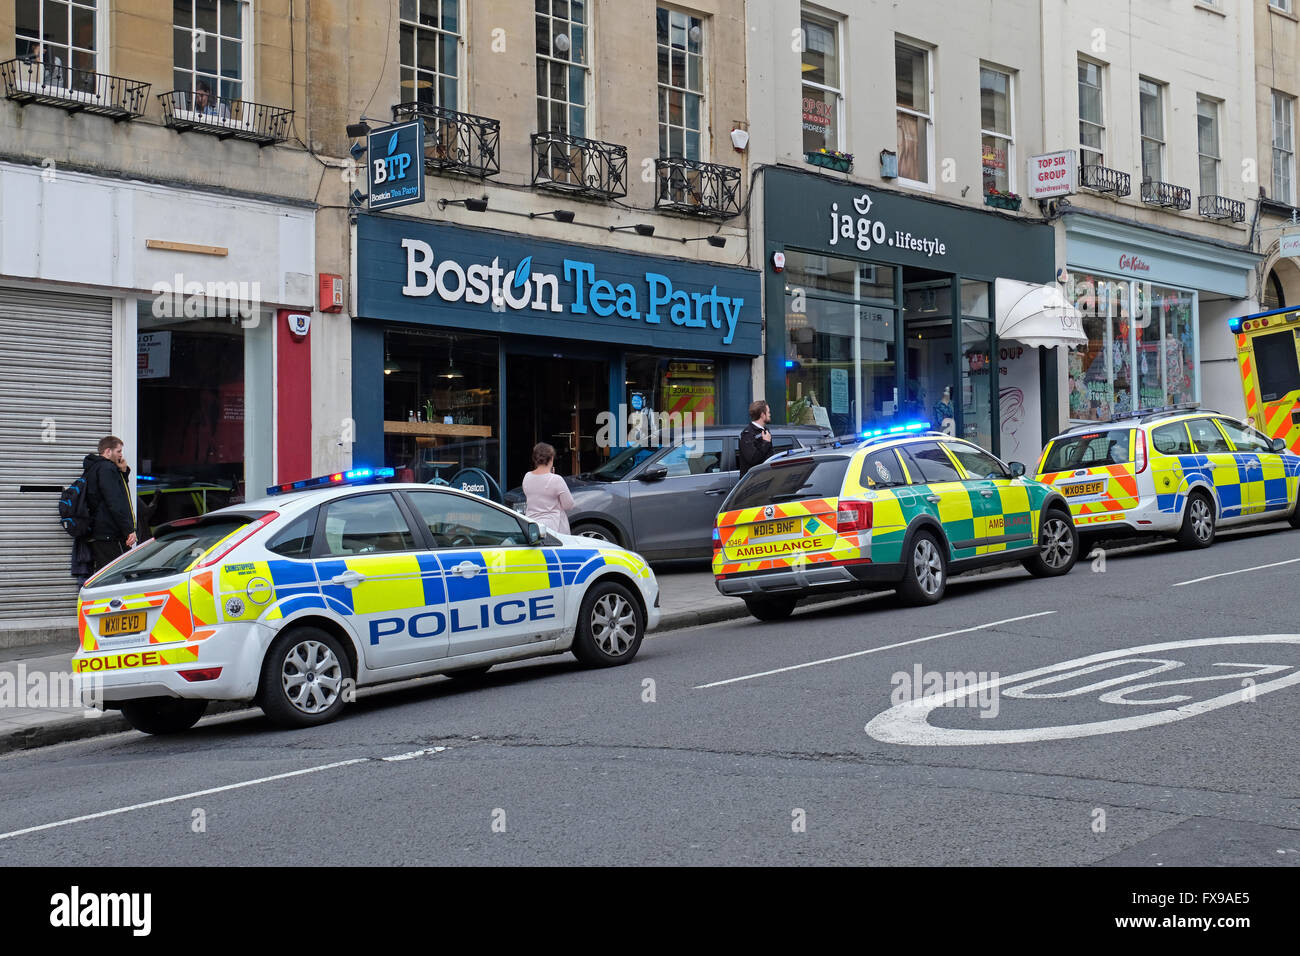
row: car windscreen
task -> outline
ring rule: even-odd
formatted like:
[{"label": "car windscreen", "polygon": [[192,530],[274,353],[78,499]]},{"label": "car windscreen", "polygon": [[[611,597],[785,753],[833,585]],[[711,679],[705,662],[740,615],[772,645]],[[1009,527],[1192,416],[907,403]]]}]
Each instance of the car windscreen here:
[{"label": "car windscreen", "polygon": [[94,587],[116,585],[134,581],[167,576],[185,571],[206,551],[225,537],[246,526],[255,518],[245,515],[232,515],[217,519],[164,528],[159,535],[129,552],[104,573],[92,579],[87,586]]},{"label": "car windscreen", "polygon": [[638,446],[631,446],[612,458],[604,465],[592,472],[587,476],[595,480],[604,481],[615,481],[623,479],[640,463],[654,454],[657,449]]},{"label": "car windscreen", "polygon": [[1130,444],[1130,429],[1124,428],[1065,435],[1055,440],[1041,469],[1044,473],[1070,470],[1080,468],[1126,463],[1132,460]]},{"label": "car windscreen", "polygon": [[820,456],[778,460],[769,465],[751,469],[733,490],[721,510],[735,510],[796,500],[838,497],[840,492],[850,459],[844,456]]}]

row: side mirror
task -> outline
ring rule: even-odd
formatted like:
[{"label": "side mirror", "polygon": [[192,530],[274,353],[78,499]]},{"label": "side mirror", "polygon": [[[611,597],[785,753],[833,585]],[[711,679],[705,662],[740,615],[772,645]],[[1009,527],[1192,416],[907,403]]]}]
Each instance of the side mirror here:
[{"label": "side mirror", "polygon": [[526,531],[526,539],[529,546],[540,544],[544,541],[544,533],[540,525],[535,522],[529,522]]},{"label": "side mirror", "polygon": [[1024,476],[1026,472],[1026,469],[1024,464],[1017,461],[1008,462],[1010,472],[1013,478],[1018,478]]},{"label": "side mirror", "polygon": [[1287,449],[1286,441],[1282,438],[1278,437],[1273,439],[1272,444],[1272,450],[1276,453],[1281,453]]},{"label": "side mirror", "polygon": [[638,479],[644,481],[655,481],[664,479],[668,474],[668,469],[662,465],[655,465],[648,468],[639,475]]}]

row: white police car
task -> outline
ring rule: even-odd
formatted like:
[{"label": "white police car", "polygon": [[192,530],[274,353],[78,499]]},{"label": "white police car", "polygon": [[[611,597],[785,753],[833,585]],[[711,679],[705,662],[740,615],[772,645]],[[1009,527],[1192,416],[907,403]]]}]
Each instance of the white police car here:
[{"label": "white police car", "polygon": [[426,485],[372,483],[392,476],[392,469],[360,469],[270,488],[267,498],[162,525],[153,538],[102,569],[81,591],[78,623],[81,646],[72,663],[85,695],[121,712],[134,727],[149,733],[180,732],[194,725],[211,700],[255,701],[277,725],[302,727],[336,718],[354,687],[433,674],[477,678],[497,663],[570,651],[586,665],[608,666],[628,663],[659,618],[657,581],[643,558],[609,543],[552,533],[506,508],[458,490]]}]

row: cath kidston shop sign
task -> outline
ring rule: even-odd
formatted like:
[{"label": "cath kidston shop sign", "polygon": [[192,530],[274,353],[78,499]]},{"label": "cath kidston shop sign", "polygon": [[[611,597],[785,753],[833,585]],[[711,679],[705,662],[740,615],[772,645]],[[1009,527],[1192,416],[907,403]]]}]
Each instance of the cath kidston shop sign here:
[{"label": "cath kidston shop sign", "polygon": [[1076,155],[1072,149],[1063,151],[1030,157],[1028,161],[1028,183],[1027,196],[1031,199],[1049,199],[1071,194],[1076,191],[1077,181]]}]

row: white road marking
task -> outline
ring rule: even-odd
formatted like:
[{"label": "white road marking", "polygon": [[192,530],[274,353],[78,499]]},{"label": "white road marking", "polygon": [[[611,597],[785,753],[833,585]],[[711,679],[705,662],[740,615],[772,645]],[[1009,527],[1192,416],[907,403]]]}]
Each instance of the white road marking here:
[{"label": "white road marking", "polygon": [[369,761],[372,758],[357,758],[284,773],[141,803],[133,805],[81,816],[0,834],[0,840],[86,821],[108,817],[155,806],[182,801],[293,777],[314,773]]},{"label": "white road marking", "polygon": [[379,758],[383,761],[390,762],[403,761],[441,752],[445,751],[447,748],[443,746],[438,746],[407,753]]},{"label": "white road marking", "polygon": [[[1248,694],[1244,685],[1219,696],[1143,714],[1080,724],[989,730],[934,727],[927,722],[931,712],[963,697],[968,698],[990,689],[997,693],[1007,686],[1051,674],[1062,676],[1073,667],[1075,676],[1088,672],[1091,665],[1141,655],[1186,648],[1251,645],[1300,645],[1300,635],[1273,634],[1194,639],[1127,648],[1088,656],[901,703],[877,715],[863,728],[867,734],[880,742],[912,746],[956,746],[1021,743],[1068,739],[1127,731],[1171,723],[1249,700],[1300,683],[1300,669],[1276,679],[1250,686]],[[1192,681],[1171,681],[1130,687],[1129,692],[1166,685],[1186,685]],[[1073,695],[1101,688],[1099,684],[1072,690]],[[1150,669],[1128,677],[1137,680],[1151,673]],[[1221,679],[1236,680],[1242,675],[1227,674]],[[1277,665],[1265,665],[1267,672],[1276,672]],[[1153,700],[1146,703],[1156,705],[1168,700]],[[1234,667],[1259,665],[1223,664]]]},{"label": "white road marking", "polygon": [[1297,558],[1268,564],[1215,574],[1173,584],[1172,587],[1179,587],[1198,583],[1218,578],[1257,570],[1261,570],[1290,564],[1300,562],[1300,558]]},{"label": "white road marking", "polygon": [[824,664],[894,649],[946,637],[977,631],[1015,622],[1050,615],[1058,612],[1052,610],[1005,619],[907,641],[785,667],[696,686],[694,689],[706,689]]}]

